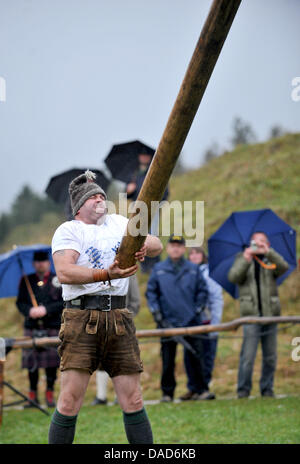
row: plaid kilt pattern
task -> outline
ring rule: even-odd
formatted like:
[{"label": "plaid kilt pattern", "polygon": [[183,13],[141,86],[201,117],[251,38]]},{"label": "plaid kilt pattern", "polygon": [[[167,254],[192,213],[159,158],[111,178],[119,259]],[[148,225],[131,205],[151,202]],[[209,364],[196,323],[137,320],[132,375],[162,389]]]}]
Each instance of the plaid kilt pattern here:
[{"label": "plaid kilt pattern", "polygon": [[[41,350],[33,348],[25,349],[22,350],[22,368],[26,368],[30,370],[34,370],[37,368],[59,367],[60,359],[56,347],[48,347]],[[59,329],[52,328],[50,329],[45,329],[47,332],[47,336],[58,336]],[[33,330],[29,329],[24,329],[24,336],[32,336]]]}]

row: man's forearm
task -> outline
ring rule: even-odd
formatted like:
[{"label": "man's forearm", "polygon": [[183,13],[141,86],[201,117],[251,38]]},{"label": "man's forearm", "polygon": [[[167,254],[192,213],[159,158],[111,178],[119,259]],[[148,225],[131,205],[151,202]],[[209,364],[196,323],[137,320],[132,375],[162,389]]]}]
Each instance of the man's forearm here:
[{"label": "man's forearm", "polygon": [[96,270],[88,268],[74,264],[70,264],[60,269],[56,269],[57,276],[61,284],[71,284],[76,285],[92,283],[102,280],[95,279],[95,272],[102,270]]}]

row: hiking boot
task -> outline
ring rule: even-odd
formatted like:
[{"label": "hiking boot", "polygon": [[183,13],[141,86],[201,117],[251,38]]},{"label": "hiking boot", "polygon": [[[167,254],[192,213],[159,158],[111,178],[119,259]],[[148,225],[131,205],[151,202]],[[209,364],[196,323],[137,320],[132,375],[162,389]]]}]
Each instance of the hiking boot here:
[{"label": "hiking boot", "polygon": [[107,399],[100,399],[96,397],[95,398],[91,404],[92,406],[99,405],[106,405],[107,403]]},{"label": "hiking boot", "polygon": [[248,398],[249,397],[249,393],[246,391],[239,391],[238,394],[238,399]]},{"label": "hiking boot", "polygon": [[47,390],[46,393],[45,398],[46,396],[46,401],[47,407],[52,408],[56,406],[56,403],[54,399],[53,392],[52,390]]},{"label": "hiking boot", "polygon": [[178,398],[182,401],[197,400],[199,395],[197,393],[190,391],[188,391],[183,395]]},{"label": "hiking boot", "polygon": [[203,393],[199,394],[197,399],[200,400],[214,400],[216,398],[215,394],[208,391],[204,391]]},{"label": "hiking boot", "polygon": [[[33,401],[39,405],[40,404],[37,396],[37,392],[35,391],[29,391],[28,396],[29,399]],[[22,407],[26,409],[29,408],[33,408],[35,407],[32,403],[28,402]]]},{"label": "hiking boot", "polygon": [[172,402],[173,400],[174,399],[170,396],[168,395],[163,395],[160,401],[161,402],[167,402],[165,403],[169,402]]}]

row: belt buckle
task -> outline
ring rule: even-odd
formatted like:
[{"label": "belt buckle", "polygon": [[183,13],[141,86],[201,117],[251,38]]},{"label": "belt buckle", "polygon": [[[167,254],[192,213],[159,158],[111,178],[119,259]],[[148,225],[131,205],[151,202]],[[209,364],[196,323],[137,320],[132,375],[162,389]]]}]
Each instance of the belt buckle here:
[{"label": "belt buckle", "polygon": [[106,296],[108,300],[107,304],[108,308],[106,309],[101,310],[107,312],[110,311],[111,311],[111,295],[105,295],[105,298]]}]

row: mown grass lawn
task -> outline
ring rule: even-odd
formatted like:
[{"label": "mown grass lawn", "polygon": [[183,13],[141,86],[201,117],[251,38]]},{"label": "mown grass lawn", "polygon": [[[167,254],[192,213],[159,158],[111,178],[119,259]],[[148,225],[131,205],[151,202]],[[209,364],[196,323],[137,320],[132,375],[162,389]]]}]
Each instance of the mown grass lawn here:
[{"label": "mown grass lawn", "polygon": [[[147,411],[151,421],[156,444],[300,444],[300,396],[279,399],[220,400],[205,402],[194,402],[171,404],[160,404],[147,406]],[[123,444],[127,443],[122,420],[122,415],[118,406],[104,407],[96,407],[84,406],[80,413],[77,426],[75,444]],[[35,410],[10,410],[4,412],[3,423],[0,433],[0,444],[40,444],[47,443],[47,437],[50,418]]]}]

